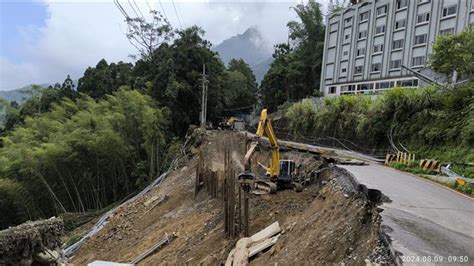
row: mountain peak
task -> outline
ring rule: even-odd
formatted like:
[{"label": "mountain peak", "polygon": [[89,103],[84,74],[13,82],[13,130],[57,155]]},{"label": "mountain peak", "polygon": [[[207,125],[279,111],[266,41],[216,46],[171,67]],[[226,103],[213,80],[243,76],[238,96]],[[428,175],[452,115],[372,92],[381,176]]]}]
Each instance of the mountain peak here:
[{"label": "mountain peak", "polygon": [[240,34],[233,36],[214,47],[214,50],[218,52],[222,60],[226,65],[232,58],[241,58],[245,60],[249,65],[254,65],[266,59],[271,56],[271,52],[267,45],[265,40],[259,30],[255,27],[250,27]]},{"label": "mountain peak", "polygon": [[254,27],[250,27],[242,34],[240,35],[249,36],[256,36],[261,37],[261,34],[257,27],[253,26]]},{"label": "mountain peak", "polygon": [[261,80],[268,69],[268,64],[264,64],[262,68],[262,62],[272,61],[272,53],[270,48],[267,44],[265,39],[257,27],[250,27],[240,34],[230,37],[212,49],[218,52],[223,62],[227,65],[230,60],[234,58],[237,59],[243,59],[254,71],[258,82]]}]

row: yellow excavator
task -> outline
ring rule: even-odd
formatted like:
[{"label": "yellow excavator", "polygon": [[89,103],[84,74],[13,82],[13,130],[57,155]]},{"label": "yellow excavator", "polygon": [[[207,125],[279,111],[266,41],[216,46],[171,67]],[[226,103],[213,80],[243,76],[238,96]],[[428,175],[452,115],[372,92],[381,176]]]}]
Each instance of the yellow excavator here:
[{"label": "yellow excavator", "polygon": [[[244,158],[244,172],[239,175],[239,182],[246,184],[247,188],[257,194],[265,194],[277,192],[277,189],[292,188],[299,192],[302,191],[302,185],[297,181],[295,162],[292,160],[280,160],[280,151],[277,138],[272,126],[271,121],[268,115],[267,109],[263,109],[260,118],[256,134],[258,140],[252,142]],[[271,151],[271,160],[269,166],[267,167],[259,163],[259,165],[266,170],[267,179],[257,179],[251,170],[251,158],[254,153],[256,148],[260,145],[261,138],[265,133],[270,143]]]}]

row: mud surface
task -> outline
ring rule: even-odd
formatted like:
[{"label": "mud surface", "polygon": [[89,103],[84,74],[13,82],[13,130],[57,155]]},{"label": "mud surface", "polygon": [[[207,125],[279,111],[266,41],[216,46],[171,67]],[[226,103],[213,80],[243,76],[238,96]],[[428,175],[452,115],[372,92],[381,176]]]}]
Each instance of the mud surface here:
[{"label": "mud surface", "polygon": [[[334,166],[320,175],[319,179],[299,193],[289,190],[280,191],[270,195],[252,196],[250,200],[250,234],[257,232],[275,221],[279,221],[283,231],[276,245],[269,250],[258,255],[249,263],[254,264],[322,264],[335,263],[364,264],[366,259],[377,259],[382,262],[384,249],[379,240],[380,220],[377,195],[361,186],[343,171]],[[131,261],[164,237],[165,233],[175,233],[178,237],[164,248],[145,259],[140,265],[179,264],[194,264],[216,265],[224,261],[238,239],[226,239],[224,235],[223,203],[216,199],[210,199],[203,190],[194,198],[195,172],[198,149],[190,153],[187,161],[171,172],[161,184],[134,202],[118,210],[103,229],[86,242],[70,262],[76,265],[83,265],[98,259],[124,263]],[[231,132],[208,131],[199,142],[206,164],[215,170],[223,168],[223,147],[232,146],[232,160],[237,173],[242,168],[245,149],[245,140],[240,136]],[[302,174],[309,175],[323,164],[314,155],[290,151],[282,152],[282,159],[294,159],[299,166]],[[262,172],[257,162],[266,164],[270,154],[264,147],[257,152],[251,165],[255,172]],[[156,201],[168,197],[158,205],[154,206]]]}]

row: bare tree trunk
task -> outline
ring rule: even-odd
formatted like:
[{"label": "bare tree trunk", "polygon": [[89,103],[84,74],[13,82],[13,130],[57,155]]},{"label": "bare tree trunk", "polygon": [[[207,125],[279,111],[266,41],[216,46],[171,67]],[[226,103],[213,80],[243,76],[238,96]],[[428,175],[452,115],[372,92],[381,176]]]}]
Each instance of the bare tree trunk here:
[{"label": "bare tree trunk", "polygon": [[47,188],[49,192],[53,198],[59,205],[61,208],[61,212],[62,210],[64,214],[65,213],[67,212],[63,205],[52,189],[47,182],[43,176],[37,171],[36,170],[36,174],[41,180],[45,185]]},{"label": "bare tree trunk", "polygon": [[56,164],[53,164],[54,169],[55,171],[58,175],[61,180],[62,183],[67,193],[73,207],[75,212],[79,211],[78,210],[75,205],[74,200],[66,184],[64,179],[57,168]]},{"label": "bare tree trunk", "polygon": [[77,196],[79,205],[82,210],[82,212],[84,212],[86,211],[79,192],[76,184],[73,177],[72,176],[67,168],[67,166],[65,169],[67,173],[70,178]]}]

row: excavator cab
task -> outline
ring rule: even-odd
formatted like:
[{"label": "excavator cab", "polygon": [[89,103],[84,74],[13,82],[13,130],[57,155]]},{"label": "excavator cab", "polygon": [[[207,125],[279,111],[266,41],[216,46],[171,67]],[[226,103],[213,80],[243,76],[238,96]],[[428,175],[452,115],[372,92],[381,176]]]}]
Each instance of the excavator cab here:
[{"label": "excavator cab", "polygon": [[279,173],[278,178],[279,182],[286,182],[284,183],[292,182],[295,172],[295,162],[291,160],[280,160],[279,163]]}]

